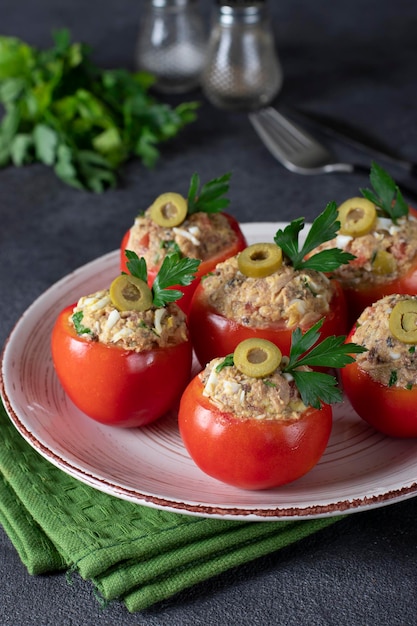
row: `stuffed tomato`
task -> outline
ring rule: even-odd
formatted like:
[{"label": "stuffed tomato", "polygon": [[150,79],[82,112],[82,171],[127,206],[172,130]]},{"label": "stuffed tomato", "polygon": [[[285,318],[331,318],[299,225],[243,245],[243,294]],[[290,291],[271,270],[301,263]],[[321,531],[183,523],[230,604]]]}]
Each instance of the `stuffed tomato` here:
[{"label": "stuffed tomato", "polygon": [[246,240],[236,219],[222,210],[230,204],[224,193],[228,192],[229,174],[208,182],[200,188],[199,177],[195,173],[191,180],[187,199],[178,193],[170,192],[161,194],[145,212],[136,218],[134,224],[125,234],[121,243],[121,270],[126,271],[125,249],[129,249],[146,259],[148,270],[148,280],[151,287],[164,258],[174,252],[178,252],[184,256],[200,259],[200,263],[195,282],[179,288],[184,293],[178,305],[187,313],[193,293],[201,277],[212,270],[216,264],[237,253],[246,246]]},{"label": "stuffed tomato", "polygon": [[360,417],[381,433],[394,437],[417,437],[417,297],[403,294],[392,294],[384,297],[363,311],[350,333],[348,338],[367,349],[355,361],[349,365],[340,373],[345,394]]},{"label": "stuffed tomato", "polygon": [[[377,301],[386,295],[395,294],[417,294],[417,254],[406,263],[404,263],[404,271],[391,277],[391,279],[382,281],[366,280],[361,281],[361,285],[355,287],[345,284],[343,288],[345,295],[349,313],[348,318],[350,322],[357,318],[366,307]],[[401,265],[404,258],[397,257]],[[410,218],[410,222],[414,222],[415,218]],[[413,245],[417,245],[417,238]],[[361,259],[366,263],[365,259]],[[417,231],[414,232],[417,236]]]},{"label": "stuffed tomato", "polygon": [[[197,288],[193,298],[189,316],[189,327],[194,349],[199,362],[204,365],[217,355],[224,356],[233,351],[239,342],[251,337],[265,338],[277,345],[284,354],[288,353],[291,342],[292,333],[297,326],[305,331],[324,315],[323,336],[338,335],[346,332],[346,307],[344,293],[336,280],[326,281],[324,291],[327,295],[327,302],[323,309],[315,310],[315,315],[288,317],[291,313],[288,307],[280,316],[280,308],[276,308],[264,319],[257,317],[256,300],[243,300],[246,312],[240,319],[228,312],[220,311],[213,302],[209,289],[213,279],[204,279]],[[308,303],[311,294],[307,286],[303,301]],[[252,279],[249,286],[256,290],[260,281]],[[229,292],[226,285],[222,285],[220,291],[227,297]],[[307,281],[311,274],[301,273],[300,279]],[[218,275],[214,271],[213,280]],[[292,289],[290,284],[287,288]]]},{"label": "stuffed tomato", "polygon": [[141,426],[157,419],[171,408],[177,401],[190,376],[192,350],[190,341],[186,338],[174,346],[156,347],[138,351],[96,341],[91,341],[77,334],[71,320],[77,307],[69,306],[61,312],[54,327],[52,337],[52,352],[55,369],[64,390],[78,408],[92,418],[106,424],[126,427]]},{"label": "stuffed tomato", "polygon": [[[300,478],[317,464],[326,448],[332,429],[332,403],[340,400],[341,394],[334,377],[326,373],[315,372],[308,367],[309,354],[302,356],[302,347],[311,346],[317,338],[317,324],[302,337],[301,331],[295,331],[296,339],[289,357],[282,357],[280,350],[271,342],[256,337],[239,343],[232,356],[213,359],[188,385],[181,398],[178,421],[181,437],[188,452],[198,467],[211,477],[240,488],[254,490],[278,487]],[[355,346],[345,346],[345,353],[339,349],[336,359],[329,357],[336,345],[344,344],[342,335],[331,347],[328,338],[311,353],[314,364],[341,366],[352,358],[347,355],[348,350],[355,350]],[[307,335],[312,335],[313,341],[307,341]]]},{"label": "stuffed tomato", "polygon": [[272,243],[260,243],[249,246],[237,255],[217,265],[211,274],[202,279],[194,294],[189,314],[189,327],[195,352],[202,366],[216,356],[222,356],[232,352],[239,342],[252,336],[263,337],[276,344],[283,353],[288,353],[294,328],[300,328],[304,331],[323,318],[322,336],[344,334],[347,330],[347,317],[344,293],[337,281],[328,277],[324,271],[352,258],[335,249],[323,258],[304,258],[307,251],[324,237],[331,237],[337,229],[336,217],[337,213],[334,202],[315,220],[303,248],[297,249],[298,234],[304,224],[302,219],[293,221],[284,231],[278,230]]},{"label": "stuffed tomato", "polygon": [[340,282],[345,292],[350,321],[352,324],[365,308],[386,295],[399,293],[410,294],[417,294],[417,214],[405,202],[397,185],[381,167],[374,163],[371,169],[372,190],[362,190],[363,197],[354,197],[347,200],[338,207],[340,228],[335,238],[321,245],[319,249],[324,250],[336,245],[355,257],[348,263],[334,270],[333,274]]},{"label": "stuffed tomato", "polygon": [[185,446],[197,466],[208,475],[221,481],[243,489],[264,489],[276,487],[294,481],[312,469],[320,459],[327,445],[331,430],[332,414],[330,407],[324,406],[320,410],[309,408],[289,419],[267,419],[241,418],[231,409],[221,409],[205,396],[204,378],[197,377],[192,381],[183,394],[180,406],[179,419],[180,432]]},{"label": "stuffed tomato", "polygon": [[189,381],[192,361],[192,347],[189,337],[185,314],[172,299],[175,295],[171,288],[173,281],[188,282],[196,269],[198,261],[186,259],[168,259],[163,266],[164,278],[157,281],[152,291],[147,285],[146,263],[131,258],[130,267],[133,273],[128,275],[122,274],[113,281],[109,288],[81,297],[75,305],[67,307],[59,314],[52,332],[51,348],[54,367],[63,388],[75,405],[89,417],[105,424],[126,427],[142,426],[159,418],[177,403],[183,390]]}]

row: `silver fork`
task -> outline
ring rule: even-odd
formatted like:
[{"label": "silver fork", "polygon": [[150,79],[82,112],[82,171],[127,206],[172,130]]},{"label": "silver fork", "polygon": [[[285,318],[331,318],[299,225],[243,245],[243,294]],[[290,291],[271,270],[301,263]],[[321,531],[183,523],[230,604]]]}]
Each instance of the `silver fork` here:
[{"label": "silver fork", "polygon": [[314,175],[335,172],[351,173],[355,171],[369,172],[369,168],[359,165],[349,163],[337,162],[330,151],[307,132],[284,116],[272,107],[267,107],[248,114],[250,121],[265,145],[276,159],[289,170],[296,173],[306,175]]},{"label": "silver fork", "polygon": [[[307,175],[325,174],[334,172],[349,173],[360,173],[369,176],[370,168],[361,164],[341,162],[337,161],[329,150],[305,130],[284,116],[272,107],[266,107],[257,111],[249,113],[249,119],[262,141],[276,159],[289,170],[298,174]],[[402,192],[416,203],[417,199],[417,190],[410,188],[401,182],[399,186]]]}]

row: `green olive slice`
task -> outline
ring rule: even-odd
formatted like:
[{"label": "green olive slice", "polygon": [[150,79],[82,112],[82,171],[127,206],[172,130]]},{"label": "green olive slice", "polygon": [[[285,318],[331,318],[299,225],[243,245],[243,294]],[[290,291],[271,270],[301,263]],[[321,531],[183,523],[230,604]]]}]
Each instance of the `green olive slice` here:
[{"label": "green olive slice", "polygon": [[339,234],[355,237],[366,235],[374,228],[377,216],[375,205],[370,201],[365,198],[355,197],[344,201],[338,208],[338,215],[341,226],[340,227]]},{"label": "green olive slice", "polygon": [[270,341],[258,338],[250,338],[239,343],[234,351],[234,363],[239,371],[248,376],[256,378],[263,378],[273,373],[278,367],[282,358],[281,352],[277,346]]},{"label": "green olive slice", "polygon": [[150,216],[152,220],[160,226],[170,228],[180,225],[185,219],[187,215],[188,205],[187,200],[180,194],[172,192],[168,192],[158,196],[151,206],[150,209]]},{"label": "green olive slice", "polygon": [[238,256],[238,267],[242,274],[249,277],[262,278],[272,274],[282,266],[282,251],[280,247],[273,243],[255,243],[244,249]]},{"label": "green olive slice", "polygon": [[395,272],[396,268],[396,262],[394,256],[386,250],[378,250],[372,262],[372,270],[377,274],[383,275],[387,275]]},{"label": "green olive slice", "polygon": [[417,300],[406,299],[400,301],[394,306],[389,318],[389,328],[393,336],[400,341],[407,344],[417,344]]},{"label": "green olive slice", "polygon": [[114,306],[121,311],[127,311],[131,310],[142,311],[148,310],[152,305],[153,299],[152,292],[146,282],[136,277],[126,274],[122,274],[114,279],[110,286],[110,297]]}]

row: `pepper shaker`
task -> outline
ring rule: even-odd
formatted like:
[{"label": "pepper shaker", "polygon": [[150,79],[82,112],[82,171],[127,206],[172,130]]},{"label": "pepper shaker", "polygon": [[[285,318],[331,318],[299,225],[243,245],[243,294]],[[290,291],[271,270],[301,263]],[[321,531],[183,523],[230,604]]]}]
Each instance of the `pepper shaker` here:
[{"label": "pepper shaker", "polygon": [[160,92],[171,93],[183,93],[197,87],[199,83],[205,57],[207,39],[202,18],[200,14],[197,0],[147,0],[139,31],[136,50],[135,62],[137,69],[147,71],[155,76],[156,81],[153,87]]},{"label": "pepper shaker", "polygon": [[283,75],[281,66],[275,47],[274,38],[265,0],[230,0],[217,2],[217,14],[211,32],[208,44],[206,64],[202,76],[202,88],[207,98],[214,106],[224,109],[245,111],[258,109],[270,103],[282,87]]}]

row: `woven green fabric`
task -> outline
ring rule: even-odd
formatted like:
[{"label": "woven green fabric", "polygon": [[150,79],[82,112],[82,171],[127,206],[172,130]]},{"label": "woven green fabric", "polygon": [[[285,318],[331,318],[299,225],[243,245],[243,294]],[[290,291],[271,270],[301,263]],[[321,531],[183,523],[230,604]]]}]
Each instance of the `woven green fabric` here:
[{"label": "woven green fabric", "polygon": [[45,460],[27,444],[14,427],[1,406],[0,411],[0,521],[30,574],[53,572],[60,570],[77,571],[85,580],[90,580],[105,600],[122,599],[130,612],[142,610],[157,602],[168,598],[182,590],[228,569],[284,547],[334,522],[339,518],[329,518],[303,521],[251,522],[194,517],[138,505],[102,493],[72,478]]}]

